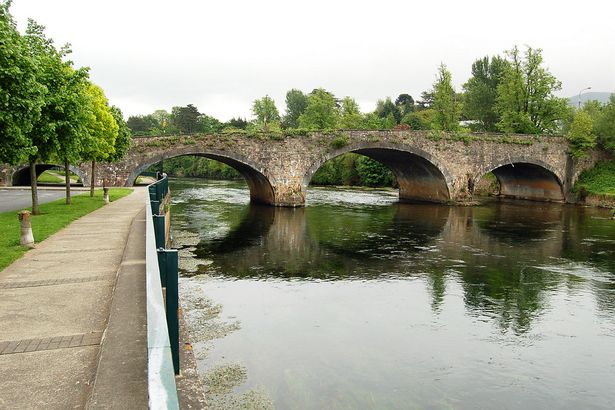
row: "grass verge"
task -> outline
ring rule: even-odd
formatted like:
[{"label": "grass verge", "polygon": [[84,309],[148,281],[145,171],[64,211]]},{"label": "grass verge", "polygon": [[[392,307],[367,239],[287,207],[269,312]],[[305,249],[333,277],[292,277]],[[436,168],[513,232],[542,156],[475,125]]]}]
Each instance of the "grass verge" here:
[{"label": "grass verge", "polygon": [[[34,239],[37,243],[47,238],[67,225],[77,219],[103,206],[102,189],[97,189],[93,198],[86,193],[72,197],[72,205],[66,206],[63,199],[40,205],[41,215],[31,216]],[[0,248],[0,271],[24,254],[29,249],[19,244],[20,236],[20,226],[17,216],[17,211],[0,213]],[[114,201],[131,193],[133,189],[123,188],[110,188],[110,200]]]},{"label": "grass verge", "polygon": [[615,197],[615,161],[600,161],[592,169],[582,172],[575,186],[575,191],[581,193],[593,195],[603,195]]}]

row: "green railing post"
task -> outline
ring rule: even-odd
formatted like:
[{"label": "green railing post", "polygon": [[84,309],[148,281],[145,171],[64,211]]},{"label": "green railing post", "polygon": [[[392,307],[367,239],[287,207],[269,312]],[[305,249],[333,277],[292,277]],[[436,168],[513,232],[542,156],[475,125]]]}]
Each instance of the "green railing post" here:
[{"label": "green railing post", "polygon": [[178,251],[175,249],[167,249],[163,251],[166,255],[165,261],[166,265],[165,270],[165,282],[162,283],[166,288],[166,314],[172,355],[175,374],[179,374],[179,334],[178,305]]},{"label": "green railing post", "polygon": [[152,214],[154,215],[158,215],[160,210],[160,202],[156,200],[150,200],[150,202],[152,210]]},{"label": "green railing post", "polygon": [[153,215],[154,231],[155,234],[156,248],[164,248],[166,243],[165,232],[165,214],[161,215]]}]

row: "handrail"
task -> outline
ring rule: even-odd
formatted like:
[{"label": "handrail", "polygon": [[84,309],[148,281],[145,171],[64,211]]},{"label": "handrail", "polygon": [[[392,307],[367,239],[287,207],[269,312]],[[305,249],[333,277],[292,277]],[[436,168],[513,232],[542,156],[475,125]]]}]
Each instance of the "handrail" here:
[{"label": "handrail", "polygon": [[[162,288],[154,228],[152,206],[148,188],[148,193],[146,201],[146,280],[147,314],[148,374],[148,400],[150,409],[179,409],[179,404],[172,355],[165,310],[165,303],[163,297]],[[166,175],[161,180],[151,185],[160,184],[167,184]]]}]

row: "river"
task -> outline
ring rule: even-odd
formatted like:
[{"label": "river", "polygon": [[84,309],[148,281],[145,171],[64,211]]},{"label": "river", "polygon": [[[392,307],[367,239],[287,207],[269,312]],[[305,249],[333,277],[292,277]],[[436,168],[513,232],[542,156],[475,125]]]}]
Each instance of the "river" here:
[{"label": "river", "polygon": [[518,201],[505,202],[491,201],[482,206],[462,207],[398,203],[396,191],[340,188],[309,188],[307,207],[292,209],[250,205],[248,188],[243,182],[176,179],[171,181],[174,242],[180,249],[181,269],[180,292],[199,367],[212,408],[345,409],[462,409],[615,408],[615,223],[607,210],[558,204]]}]

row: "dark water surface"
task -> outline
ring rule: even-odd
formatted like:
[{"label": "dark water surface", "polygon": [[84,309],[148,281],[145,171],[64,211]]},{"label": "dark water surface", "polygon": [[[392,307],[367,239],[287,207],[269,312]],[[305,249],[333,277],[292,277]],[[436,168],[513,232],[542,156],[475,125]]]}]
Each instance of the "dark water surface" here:
[{"label": "dark water surface", "polygon": [[251,401],[281,409],[387,409],[432,408],[487,409],[582,408],[615,409],[615,225],[606,210],[530,202],[492,203],[478,207],[398,204],[396,191],[310,188],[306,208],[286,209],[249,205],[249,192],[243,183],[184,179],[172,182],[174,230],[186,272],[180,287],[189,320],[195,331],[195,351],[211,397],[222,397],[213,407],[249,407]]}]

